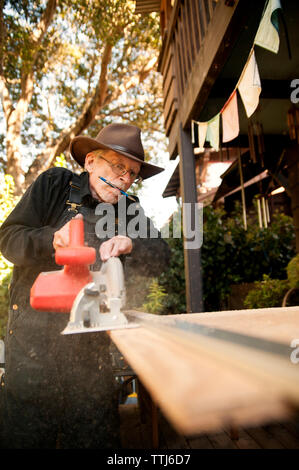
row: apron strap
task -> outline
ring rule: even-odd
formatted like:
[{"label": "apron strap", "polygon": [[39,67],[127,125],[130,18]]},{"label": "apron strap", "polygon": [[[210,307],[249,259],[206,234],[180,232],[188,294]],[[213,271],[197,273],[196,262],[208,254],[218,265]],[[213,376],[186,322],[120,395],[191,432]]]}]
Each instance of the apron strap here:
[{"label": "apron strap", "polygon": [[75,174],[73,174],[73,178],[70,182],[71,189],[70,190],[69,198],[66,202],[66,204],[70,206],[67,211],[72,211],[76,214],[78,213],[78,209],[77,208],[82,206],[81,202],[80,187],[81,180],[79,175]]}]

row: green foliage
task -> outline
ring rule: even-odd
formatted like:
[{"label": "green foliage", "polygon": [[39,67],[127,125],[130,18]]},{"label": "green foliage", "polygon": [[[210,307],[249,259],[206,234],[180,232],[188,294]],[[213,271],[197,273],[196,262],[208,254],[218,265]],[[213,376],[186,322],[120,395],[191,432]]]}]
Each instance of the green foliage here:
[{"label": "green foliage", "polygon": [[258,281],[254,282],[255,287],[249,292],[244,301],[244,306],[251,309],[258,308],[280,307],[282,303],[283,298],[289,288],[288,280],[271,279],[269,275],[264,275],[262,281]]},{"label": "green foliage", "polygon": [[[8,288],[12,273],[12,269],[13,265],[0,253],[0,339],[4,337],[4,331],[7,320],[8,307],[9,303],[8,294]],[[17,201],[13,194],[14,192],[14,183],[13,178],[9,175],[5,175],[4,177],[2,176],[0,180],[0,225],[2,224],[9,214],[15,205]]]},{"label": "green foliage", "polygon": [[[264,274],[279,281],[283,287],[285,283],[279,280],[286,279],[286,267],[295,253],[295,236],[292,218],[281,214],[275,214],[270,225],[267,229],[260,229],[257,223],[250,223],[246,232],[243,227],[241,207],[237,205],[234,213],[227,217],[223,209],[214,209],[210,206],[204,207],[203,244],[201,250],[201,258],[203,277],[203,294],[205,311],[221,310],[230,292],[231,284],[248,283],[264,280]],[[172,255],[171,261],[168,269],[158,279],[159,286],[163,286],[167,295],[163,300],[164,309],[163,313],[167,314],[182,313],[186,311],[183,241],[181,238],[170,238],[168,240]]]},{"label": "green foliage", "polygon": [[299,253],[293,258],[292,258],[287,267],[287,274],[290,287],[290,288],[294,288],[299,289]]},{"label": "green foliage", "polygon": [[168,269],[159,276],[158,280],[159,284],[163,287],[168,296],[163,299],[164,308],[163,313],[172,314],[186,312],[185,286],[184,263],[183,242],[182,238],[172,238],[173,221],[170,222],[170,237],[167,241],[171,250],[171,257]]},{"label": "green foliage", "polygon": [[149,293],[147,297],[148,302],[144,303],[142,307],[145,311],[150,313],[159,314],[164,310],[164,300],[167,295],[164,288],[160,286],[157,279],[153,279],[149,287]]},{"label": "green foliage", "polygon": [[266,229],[260,229],[257,223],[253,222],[249,223],[247,231],[243,227],[241,208],[238,204],[234,213],[227,218],[223,210],[214,210],[209,206],[204,209],[204,239],[202,249],[202,264],[203,268],[204,300],[206,310],[218,310],[230,292],[230,284],[248,283],[263,279],[264,273],[275,279],[286,279],[286,267],[295,252],[295,237],[293,221],[290,217],[278,213],[273,216],[270,226]]}]

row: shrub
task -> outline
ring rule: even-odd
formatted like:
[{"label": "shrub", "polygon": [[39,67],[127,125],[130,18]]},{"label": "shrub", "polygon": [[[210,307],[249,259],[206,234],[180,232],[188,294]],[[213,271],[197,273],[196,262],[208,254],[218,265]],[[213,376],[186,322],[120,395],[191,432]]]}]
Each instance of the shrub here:
[{"label": "shrub", "polygon": [[282,303],[283,298],[289,288],[288,280],[271,279],[268,275],[264,275],[262,281],[258,281],[254,282],[255,288],[250,291],[246,297],[244,301],[244,306],[251,309],[256,308],[261,308],[280,307]]},{"label": "shrub", "polygon": [[[271,223],[267,229],[260,229],[257,220],[249,224],[246,232],[243,227],[241,207],[238,203],[233,214],[228,217],[223,209],[215,209],[211,206],[204,207],[203,244],[201,250],[201,255],[203,286],[203,298],[205,311],[221,310],[230,292],[231,284],[248,283],[263,280],[265,275],[272,279],[282,280],[287,278],[286,268],[295,253],[295,235],[292,217],[278,213],[273,216]],[[163,299],[163,314],[172,314],[186,312],[184,262],[183,239],[169,237],[168,241],[172,255],[169,267],[158,279],[159,285],[163,287],[167,295]]]},{"label": "shrub", "polygon": [[292,258],[287,267],[287,274],[289,282],[290,288],[294,288],[298,289],[299,287],[299,253],[293,258]]},{"label": "shrub", "polygon": [[149,287],[149,293],[147,297],[148,302],[143,304],[142,308],[147,312],[156,314],[160,314],[164,309],[164,299],[167,295],[163,287],[159,285],[158,281],[157,279],[153,279]]},{"label": "shrub", "polygon": [[[171,238],[167,239],[171,252],[171,256],[168,269],[159,276],[158,281],[159,285],[164,288],[167,295],[163,298],[163,302],[164,308],[161,313],[164,314],[172,314],[181,313],[186,311],[185,284],[184,263],[183,238]],[[170,227],[170,233],[172,233],[173,224],[171,220]]]},{"label": "shrub", "polygon": [[237,204],[233,213],[228,218],[223,209],[214,209],[210,206],[204,209],[204,239],[201,252],[203,275],[204,305],[206,311],[219,310],[230,293],[231,284],[249,283],[262,280],[264,274],[276,279],[286,279],[286,266],[295,253],[295,234],[292,218],[279,213],[273,215],[271,223],[267,229],[260,229],[255,220],[248,224],[248,229],[244,230],[243,226],[241,206]]}]

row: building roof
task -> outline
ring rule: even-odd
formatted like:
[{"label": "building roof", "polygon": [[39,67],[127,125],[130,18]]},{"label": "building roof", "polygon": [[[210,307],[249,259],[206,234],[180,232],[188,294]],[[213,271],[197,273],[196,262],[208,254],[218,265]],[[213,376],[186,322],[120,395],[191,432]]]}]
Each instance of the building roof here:
[{"label": "building roof", "polygon": [[162,197],[165,198],[178,195],[177,194],[177,192],[180,186],[179,168],[179,164],[178,164],[175,169],[167,185],[162,194]]}]

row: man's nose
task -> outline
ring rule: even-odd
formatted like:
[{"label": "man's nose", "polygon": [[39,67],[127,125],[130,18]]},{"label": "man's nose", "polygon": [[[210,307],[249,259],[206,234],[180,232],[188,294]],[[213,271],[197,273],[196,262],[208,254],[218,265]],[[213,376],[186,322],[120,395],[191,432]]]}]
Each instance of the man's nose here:
[{"label": "man's nose", "polygon": [[131,184],[131,180],[129,172],[124,173],[126,174],[120,176],[121,181],[125,182],[127,184]]}]

